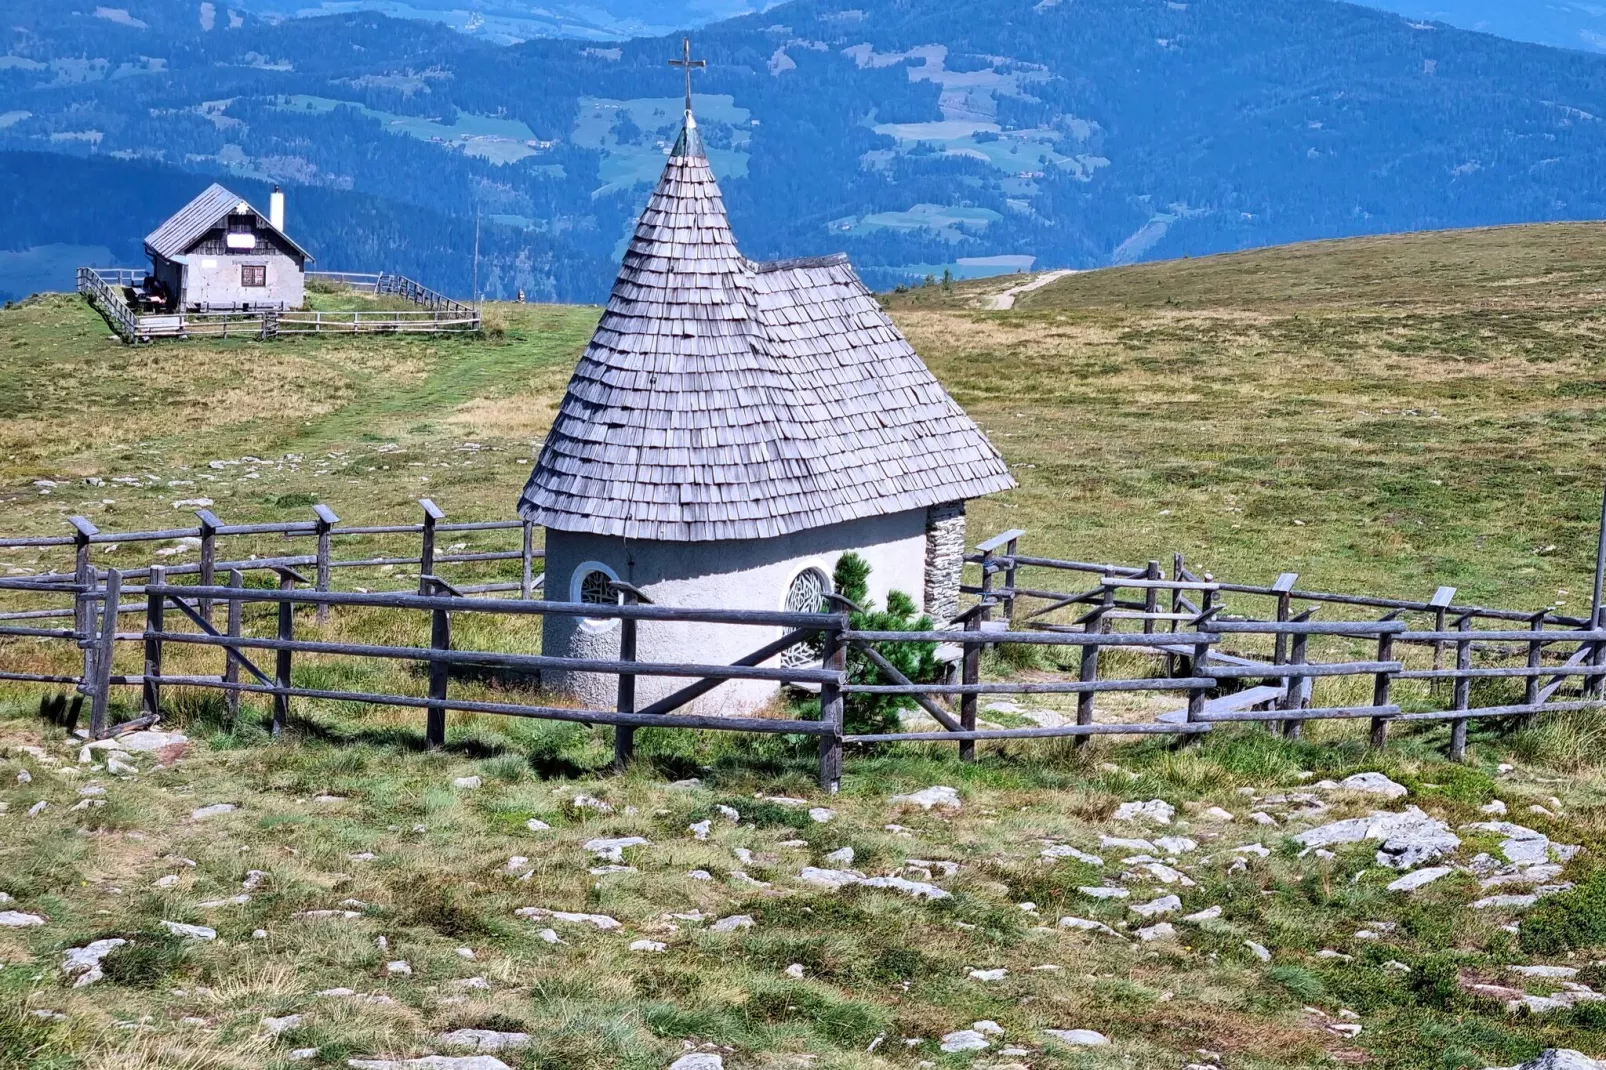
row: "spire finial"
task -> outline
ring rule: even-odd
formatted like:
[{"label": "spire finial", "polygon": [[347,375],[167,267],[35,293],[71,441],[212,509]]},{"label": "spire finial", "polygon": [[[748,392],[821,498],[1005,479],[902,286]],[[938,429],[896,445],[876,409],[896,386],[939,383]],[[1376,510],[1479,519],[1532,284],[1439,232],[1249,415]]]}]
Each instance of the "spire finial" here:
[{"label": "spire finial", "polygon": [[681,58],[668,60],[670,65],[684,68],[685,84],[685,111],[689,120],[692,110],[692,69],[697,68],[707,69],[707,60],[692,60],[689,37],[685,37],[683,41],[683,54]]}]

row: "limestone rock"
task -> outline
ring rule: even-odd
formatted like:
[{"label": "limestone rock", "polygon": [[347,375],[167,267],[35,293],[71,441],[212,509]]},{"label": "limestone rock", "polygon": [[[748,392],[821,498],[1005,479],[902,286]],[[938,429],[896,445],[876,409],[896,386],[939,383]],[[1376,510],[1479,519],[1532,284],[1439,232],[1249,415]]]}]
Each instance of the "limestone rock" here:
[{"label": "limestone rock", "polygon": [[940,1050],[949,1053],[984,1050],[990,1046],[990,1042],[980,1033],[972,1029],[966,1029],[952,1032],[943,1036],[940,1043]]},{"label": "limestone rock", "polygon": [[630,837],[592,839],[584,844],[584,849],[604,860],[620,864],[623,860],[623,852],[626,848],[640,846],[651,846],[650,841],[640,836],[628,836]]},{"label": "limestone rock", "polygon": [[191,815],[192,820],[202,820],[236,811],[238,808],[236,804],[230,803],[217,803],[201,807],[194,810]]},{"label": "limestone rock", "polygon": [[0,927],[7,928],[21,928],[46,925],[47,921],[44,917],[18,911],[9,910],[0,912]]},{"label": "limestone rock", "polygon": [[474,776],[459,777],[453,779],[453,787],[459,789],[471,790],[479,788],[482,784],[482,779],[476,775]]},{"label": "limestone rock", "polygon": [[1102,858],[1069,845],[1051,845],[1042,850],[1041,857],[1052,860],[1063,858],[1071,858],[1089,865],[1102,867],[1104,863]]},{"label": "limestone rock", "polygon": [[723,1070],[723,1061],[721,1055],[708,1053],[693,1053],[677,1058],[667,1070]]},{"label": "limestone rock", "polygon": [[588,924],[602,931],[609,931],[621,928],[621,923],[612,917],[604,915],[550,910],[536,907],[523,907],[514,911],[517,916],[527,918],[538,918],[573,924]]},{"label": "limestone rock", "polygon": [[1547,1049],[1534,1059],[1514,1067],[1504,1068],[1490,1068],[1490,1070],[1606,1070],[1606,1064],[1573,1049]]},{"label": "limestone rock", "polygon": [[461,1057],[433,1055],[419,1058],[392,1060],[349,1059],[346,1064],[354,1070],[512,1070],[508,1065],[495,1057],[482,1055]]},{"label": "limestone rock", "polygon": [[726,933],[753,928],[756,923],[750,915],[734,915],[717,920],[711,928],[711,932]]},{"label": "limestone rock", "polygon": [[62,971],[74,979],[74,987],[82,987],[94,983],[103,978],[102,960],[114,950],[127,944],[127,940],[120,938],[111,938],[93,942],[83,947],[68,949],[63,960]]},{"label": "limestone rock", "polygon": [[175,922],[164,920],[159,923],[165,929],[173,935],[201,941],[211,941],[217,939],[217,934],[215,930],[209,927]]},{"label": "limestone rock", "polygon": [[1064,1044],[1074,1046],[1104,1046],[1110,1043],[1107,1037],[1097,1031],[1086,1029],[1045,1029],[1041,1031],[1046,1035]]},{"label": "limestone rock", "polygon": [[1403,797],[1408,794],[1408,789],[1380,772],[1366,772],[1352,775],[1338,782],[1339,789],[1353,792],[1383,796],[1391,800]]},{"label": "limestone rock", "polygon": [[923,810],[930,810],[934,808],[951,809],[960,809],[962,804],[958,791],[951,787],[938,785],[929,787],[913,793],[893,796],[891,802],[894,806],[907,807],[917,807]]},{"label": "limestone rock", "polygon": [[299,1014],[291,1014],[281,1017],[266,1017],[261,1020],[262,1028],[270,1035],[277,1035],[288,1030],[296,1028],[302,1024],[303,1016]]},{"label": "limestone rock", "polygon": [[1155,925],[1137,930],[1137,935],[1142,942],[1149,942],[1173,938],[1176,934],[1174,927],[1168,922],[1160,922]]},{"label": "limestone rock", "polygon": [[484,1029],[465,1029],[457,1030],[441,1035],[437,1041],[444,1046],[451,1047],[468,1048],[479,1051],[497,1051],[517,1049],[527,1047],[531,1041],[530,1034],[522,1032],[506,1032]]},{"label": "limestone rock", "polygon": [[1403,892],[1411,892],[1441,878],[1453,872],[1453,868],[1448,866],[1438,866],[1419,869],[1397,879],[1386,886],[1388,891]]},{"label": "limestone rock", "polygon": [[1112,816],[1112,820],[1125,821],[1145,820],[1164,825],[1170,824],[1175,811],[1174,807],[1162,800],[1156,799],[1144,802],[1134,801],[1120,804]]},{"label": "limestone rock", "polygon": [[1130,910],[1134,913],[1145,918],[1150,918],[1172,913],[1181,908],[1181,899],[1175,895],[1166,895],[1146,903],[1131,905]]}]

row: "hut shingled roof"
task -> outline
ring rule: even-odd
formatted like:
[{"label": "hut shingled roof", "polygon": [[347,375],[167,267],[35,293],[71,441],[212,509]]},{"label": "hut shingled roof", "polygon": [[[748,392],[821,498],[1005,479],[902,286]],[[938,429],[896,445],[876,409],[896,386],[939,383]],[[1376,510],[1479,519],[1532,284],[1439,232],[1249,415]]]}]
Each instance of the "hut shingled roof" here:
[{"label": "hut shingled roof", "polygon": [[691,112],[628,246],[608,304],[579,362],[519,504],[520,515],[545,527],[640,539],[690,541],[762,538],[989,494],[1016,485],[998,451],[936,380],[842,255],[765,263],[747,261],[737,247]]}]

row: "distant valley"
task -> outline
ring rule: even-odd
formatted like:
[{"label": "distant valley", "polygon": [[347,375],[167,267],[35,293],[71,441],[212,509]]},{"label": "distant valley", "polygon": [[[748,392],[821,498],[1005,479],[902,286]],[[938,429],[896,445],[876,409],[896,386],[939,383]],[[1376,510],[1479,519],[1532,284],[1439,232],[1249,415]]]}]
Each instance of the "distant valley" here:
[{"label": "distant valley", "polygon": [[[1218,0],[1197,4],[1117,0],[946,0],[916,8],[890,0],[800,0],[698,30],[693,47],[711,63],[696,83],[699,120],[744,250],[766,258],[846,250],[871,286],[1059,267],[1084,268],[1349,234],[1606,216],[1606,57],[1528,45],[1326,0]],[[605,296],[616,260],[679,122],[679,78],[665,65],[679,39],[532,39],[514,45],[454,30],[447,19],[402,21],[371,10],[293,19],[272,0],[247,4],[17,0],[0,58],[0,297],[69,286],[73,259],[138,263],[143,234],[214,178],[255,199],[277,182],[289,191],[291,227],[327,270],[404,270],[460,295],[478,278],[485,296],[595,301]],[[656,18],[653,9],[620,4],[609,18]]]}]

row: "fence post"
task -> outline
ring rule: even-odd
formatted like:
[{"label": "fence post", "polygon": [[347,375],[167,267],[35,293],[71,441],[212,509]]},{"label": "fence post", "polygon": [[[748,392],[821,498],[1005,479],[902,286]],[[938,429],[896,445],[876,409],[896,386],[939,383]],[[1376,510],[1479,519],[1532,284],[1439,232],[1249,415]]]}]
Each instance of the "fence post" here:
[{"label": "fence post", "polygon": [[[1144,610],[1146,617],[1143,624],[1143,634],[1153,634],[1155,630],[1153,616],[1158,610],[1159,588],[1151,586],[1145,590],[1145,606]],[[1161,578],[1160,566],[1158,560],[1149,560],[1144,575],[1146,579],[1152,582],[1157,581]]]},{"label": "fence post", "polygon": [[[1304,707],[1306,677],[1283,677],[1285,693],[1280,706],[1284,711],[1296,712]],[[1308,635],[1298,632],[1291,639],[1288,665],[1305,665],[1307,658]],[[1302,720],[1291,718],[1283,721],[1282,728],[1285,738],[1298,739],[1302,737]],[[1295,623],[1307,621],[1316,611],[1315,607],[1292,618]]]},{"label": "fence post", "polygon": [[[1389,706],[1391,697],[1392,673],[1379,671],[1374,678],[1373,707]],[[1370,746],[1379,749],[1386,746],[1389,726],[1387,717],[1375,717],[1371,719],[1370,734]],[[1379,633],[1376,656],[1379,662],[1393,661],[1393,632]],[[1390,613],[1382,619],[1386,621],[1395,618],[1398,614]]]},{"label": "fence post", "polygon": [[[1430,600],[1430,606],[1434,608],[1434,619],[1433,630],[1440,632],[1446,630],[1446,620],[1447,608],[1453,600],[1456,593],[1456,587],[1440,586]],[[1435,671],[1441,670],[1443,666],[1444,641],[1436,639],[1433,645],[1434,653],[1433,667]],[[1435,679],[1430,689],[1431,693],[1438,693],[1441,689],[1440,681]]]},{"label": "fence post", "polygon": [[91,697],[91,736],[95,739],[104,738],[108,727],[109,693],[114,654],[114,647],[120,608],[121,572],[109,569],[103,591],[100,634],[89,637],[94,645],[93,653],[86,652],[86,658],[94,667]]},{"label": "fence post", "polygon": [[1009,559],[1005,572],[1005,584],[1009,592],[1005,597],[1003,609],[1004,619],[1007,623],[1008,627],[1013,628],[1016,599],[1014,593],[1017,581],[1017,566],[1014,559],[1018,549],[1018,537],[1009,539],[1006,545],[1005,552]]},{"label": "fence post", "polygon": [[444,513],[428,498],[418,501],[425,512],[421,530],[420,574],[419,593],[424,596],[430,593],[430,578],[434,573],[435,542],[437,522],[444,518]]},{"label": "fence post", "polygon": [[[75,529],[74,539],[75,555],[74,584],[82,586],[90,585],[94,580],[94,570],[90,560],[90,537],[98,533],[98,528],[86,518],[81,516],[71,516],[69,521]],[[80,632],[84,632],[88,626],[86,605],[80,604],[76,609],[75,629]]]},{"label": "fence post", "polygon": [[[444,609],[433,609],[431,615],[431,649],[437,651],[449,651],[451,647],[450,613]],[[426,748],[437,749],[445,744],[446,709],[433,707],[427,711],[426,735]],[[432,660],[429,667],[429,697],[433,700],[445,700],[447,696],[450,670],[450,665],[444,661]],[[437,596],[446,596],[451,593],[446,587],[432,577],[426,577],[430,588],[428,592]]]},{"label": "fence post", "polygon": [[[1078,681],[1084,683],[1091,683],[1096,681],[1100,647],[1094,644],[1083,644],[1080,649]],[[1095,710],[1095,693],[1091,691],[1077,692],[1076,724],[1089,725],[1093,723]],[[1083,633],[1094,634],[1102,632],[1104,615],[1108,610],[1108,604],[1095,609],[1088,615]],[[1084,735],[1075,737],[1075,747],[1080,748],[1088,743],[1089,737]],[[1108,587],[1104,590],[1107,596],[1114,590]]]},{"label": "fence post", "polygon": [[[1189,689],[1186,715],[1188,723],[1192,724],[1204,721],[1207,688],[1195,686]],[[1210,642],[1201,642],[1194,645],[1192,672],[1195,677],[1203,678],[1209,675],[1208,663],[1211,650]],[[1189,733],[1179,737],[1177,743],[1184,746],[1197,741],[1197,734]]]},{"label": "fence post", "polygon": [[[243,604],[238,598],[232,598],[227,602],[226,617],[226,635],[231,638],[238,638],[242,635]],[[239,690],[225,690],[224,702],[232,725],[237,722],[241,696]],[[239,683],[239,667],[236,658],[225,656],[224,682]],[[230,569],[226,586],[235,590],[243,589],[244,581],[242,572],[237,569]],[[225,648],[237,653],[239,648]]]},{"label": "fence post", "polygon": [[[964,646],[962,662],[962,683],[968,685],[979,684],[981,643],[966,642]],[[960,709],[961,730],[974,732],[977,718],[978,695],[973,692],[966,692],[961,696]],[[973,633],[980,632],[983,619],[989,611],[988,603],[984,602],[966,617],[963,631]],[[962,761],[973,761],[975,756],[975,745],[973,740],[960,740],[959,745],[959,756]]]},{"label": "fence post", "polygon": [[[275,692],[273,699],[271,734],[275,737],[282,735],[288,720],[290,709],[290,697],[286,692],[291,685],[292,653],[289,649],[278,649],[275,654]],[[293,615],[294,604],[286,599],[277,603],[277,638],[281,641],[288,642],[294,639]],[[296,582],[294,573],[287,569],[280,569],[279,574],[279,590],[286,593],[293,590]]]},{"label": "fence post", "polygon": [[[200,509],[194,512],[199,520],[200,555],[199,570],[199,584],[204,587],[213,586],[215,577],[215,546],[216,530],[222,524],[210,510]],[[197,608],[200,615],[210,623],[212,616],[212,599],[205,597],[198,599]]]},{"label": "fence post", "polygon": [[[1525,678],[1524,705],[1533,706],[1539,704],[1540,679],[1537,671],[1542,665],[1543,644],[1536,640],[1528,644],[1526,667],[1530,673]],[[1550,613],[1550,609],[1544,609],[1530,617],[1530,629],[1536,633],[1542,633]],[[1517,718],[1517,722],[1521,727],[1532,723],[1533,713]]]},{"label": "fence post", "polygon": [[[634,750],[634,728],[621,725],[615,727],[614,748],[614,765],[616,771],[623,772],[633,758]],[[620,644],[618,661],[634,663],[637,659],[637,620],[625,617],[620,623]],[[616,710],[621,713],[635,713],[636,677],[634,673],[621,672],[618,676]],[[638,604],[634,590],[618,588],[624,605]],[[822,720],[824,707],[824,700],[822,691]]]},{"label": "fence post", "polygon": [[[822,790],[834,795],[839,790],[843,756],[843,731],[845,716],[844,696],[838,684],[832,681],[822,683],[820,693],[820,720],[828,731],[820,736],[818,749],[819,783]],[[845,673],[847,660],[847,647],[840,634],[850,627],[848,614],[843,612],[836,615],[835,623],[822,634],[822,667],[828,671]]]},{"label": "fence post", "polygon": [[[316,555],[315,590],[319,592],[326,592],[330,589],[331,529],[340,520],[327,505],[317,504],[313,508],[317,518],[316,523],[317,544]],[[325,603],[320,603],[316,610],[316,620],[319,625],[326,623],[329,617],[329,606]]]},{"label": "fence post", "polygon": [[522,600],[531,600],[533,592],[533,522],[526,520],[522,526],[521,560],[522,566],[520,596]]},{"label": "fence post", "polygon": [[160,714],[160,679],[162,671],[163,644],[160,635],[164,628],[165,595],[151,592],[150,587],[165,584],[165,567],[153,565],[149,570],[146,588],[146,636],[144,641],[143,700],[143,714],[155,716]]},{"label": "fence post", "polygon": [[[1469,638],[1456,640],[1456,667],[1459,672],[1469,670],[1471,666],[1471,643],[1470,632],[1472,614],[1461,615],[1455,624],[1458,631],[1469,633]],[[1463,717],[1452,721],[1448,756],[1451,761],[1464,761],[1468,720]],[[1453,710],[1468,710],[1471,680],[1463,675],[1455,677]]]},{"label": "fence post", "polygon": [[[1298,573],[1285,572],[1280,574],[1272,589],[1277,594],[1276,609],[1276,620],[1280,623],[1285,623],[1289,620],[1291,611],[1291,591],[1298,578]],[[1282,664],[1286,663],[1288,638],[1285,633],[1279,633],[1275,636],[1273,664]]]}]

